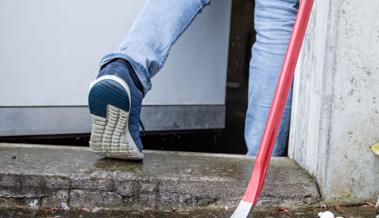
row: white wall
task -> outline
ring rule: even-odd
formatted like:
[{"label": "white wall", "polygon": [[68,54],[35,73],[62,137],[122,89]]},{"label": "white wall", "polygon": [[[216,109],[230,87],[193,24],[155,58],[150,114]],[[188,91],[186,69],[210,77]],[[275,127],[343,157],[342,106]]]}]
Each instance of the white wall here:
[{"label": "white wall", "polygon": [[[98,64],[101,58],[106,52],[116,49],[128,30],[144,1],[102,0],[0,0],[0,106],[68,106],[87,105],[88,83],[96,77]],[[225,93],[231,0],[217,0],[203,10],[173,48],[165,67],[153,80],[153,88],[144,101],[144,105],[210,105],[214,104],[223,105],[225,101]]]},{"label": "white wall", "polygon": [[316,177],[325,200],[343,202],[362,202],[366,200],[375,200],[379,194],[379,158],[374,155],[368,147],[373,144],[379,142],[379,42],[379,21],[377,16],[379,5],[377,0],[358,1],[354,0],[330,0],[326,1],[316,1],[305,41],[303,47],[302,54],[295,81],[289,154],[296,161],[309,172]]}]

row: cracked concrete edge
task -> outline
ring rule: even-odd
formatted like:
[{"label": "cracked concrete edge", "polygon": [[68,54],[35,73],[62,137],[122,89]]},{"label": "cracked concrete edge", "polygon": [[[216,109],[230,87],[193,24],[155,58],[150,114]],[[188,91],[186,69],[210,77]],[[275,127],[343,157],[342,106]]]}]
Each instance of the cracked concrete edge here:
[{"label": "cracked concrete edge", "polygon": [[[157,181],[150,183],[136,180],[116,182],[112,179],[104,181],[93,181],[92,185],[87,180],[82,183],[75,184],[75,180],[68,178],[56,177],[48,177],[21,175],[7,176],[2,175],[0,181],[0,197],[11,199],[38,199],[41,203],[41,207],[52,207],[61,208],[62,204],[75,208],[87,207],[85,208],[103,207],[107,208],[122,207],[133,209],[141,209],[146,208],[162,210],[174,207],[183,209],[203,207],[234,207],[240,199],[239,193],[243,193],[243,189],[234,183],[229,184],[225,184],[221,182],[209,184],[205,183],[201,184],[198,183],[174,182],[161,183]],[[258,204],[259,207],[276,206],[297,207],[303,205],[311,205],[319,202],[319,195],[312,184],[302,184],[297,186],[298,191],[302,195],[293,195],[293,193],[276,193],[280,195],[271,196],[269,190],[264,189],[261,199]],[[16,186],[12,185],[12,181],[16,181]],[[5,180],[9,185],[4,184]]]},{"label": "cracked concrete edge", "polygon": [[[56,177],[48,177],[21,175],[1,175],[0,182],[0,198],[7,199],[36,199],[42,203],[41,207],[53,207],[60,208],[63,202],[70,207],[78,208],[85,207],[89,208],[100,207],[110,208],[117,207],[122,207],[140,209],[140,207],[155,209],[167,209],[173,207],[183,208],[204,207],[214,203],[225,206],[233,206],[239,199],[231,192],[223,192],[226,186],[221,183],[216,184],[212,183],[210,188],[211,192],[203,191],[206,184],[176,183],[161,183],[157,182],[149,183],[138,181],[121,181],[115,184],[111,180],[109,184],[102,187],[101,183],[96,181],[91,185],[87,187],[88,181],[74,185],[75,182],[69,178]],[[233,186],[227,188],[233,190]],[[101,185],[96,187],[96,183]]]},{"label": "cracked concrete edge", "polygon": [[[28,174],[28,169],[20,173],[12,169],[13,173],[0,172],[0,197],[10,199],[23,199],[27,200],[38,199],[42,207],[61,207],[67,205],[74,208],[81,207],[121,207],[141,209],[142,205],[148,208],[163,210],[173,207],[182,208],[234,207],[240,199],[245,187],[240,180],[232,179],[228,177],[217,177],[217,173],[210,178],[192,180],[182,176],[178,178],[167,177],[149,177],[149,175],[138,175],[130,172],[116,171],[108,171],[101,168],[102,171],[79,172],[50,175],[53,171],[46,175],[44,171],[33,168],[34,174]],[[288,160],[278,158],[272,174],[279,173],[281,169],[287,171],[293,176],[303,178],[296,183],[290,182],[285,174],[283,178],[287,184],[270,177],[271,182],[264,188],[259,206],[285,206],[289,207],[316,203],[319,199],[319,193],[313,179],[301,172]],[[77,151],[82,151],[92,164],[93,156],[86,149],[69,148],[65,146],[52,146],[51,149],[74,149],[73,155]],[[47,148],[42,145],[38,146],[32,145],[12,145],[6,147],[13,148]],[[209,154],[203,154],[203,160],[208,160]],[[227,162],[231,164],[242,163],[234,160]],[[283,190],[274,187],[283,185]],[[199,155],[187,152],[189,156]],[[275,189],[277,193],[273,194],[271,189]],[[160,156],[168,152],[159,152]],[[279,165],[287,163],[285,167]],[[57,154],[57,159],[62,156]],[[196,173],[193,177],[198,177]],[[21,152],[27,152],[22,149]],[[38,154],[39,150],[34,152]]]}]

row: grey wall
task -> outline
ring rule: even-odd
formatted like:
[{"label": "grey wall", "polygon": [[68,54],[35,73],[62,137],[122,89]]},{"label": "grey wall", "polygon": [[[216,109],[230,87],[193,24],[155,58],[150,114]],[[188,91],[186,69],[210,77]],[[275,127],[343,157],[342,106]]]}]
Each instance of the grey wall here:
[{"label": "grey wall", "polygon": [[358,202],[369,199],[375,200],[379,194],[379,159],[370,151],[369,146],[379,141],[379,21],[378,17],[379,1],[375,0],[358,1],[354,0],[327,0],[323,1],[315,1],[315,6],[311,17],[295,79],[289,155],[309,172],[317,178],[322,193],[326,201]]}]

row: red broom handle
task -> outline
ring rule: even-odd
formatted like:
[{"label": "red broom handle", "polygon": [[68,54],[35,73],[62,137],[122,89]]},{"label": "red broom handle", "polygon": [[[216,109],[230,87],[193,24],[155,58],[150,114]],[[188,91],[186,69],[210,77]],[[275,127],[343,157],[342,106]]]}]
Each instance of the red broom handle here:
[{"label": "red broom handle", "polygon": [[256,160],[251,178],[243,197],[243,200],[251,203],[255,206],[263,187],[265,180],[270,159],[279,127],[280,127],[282,116],[285,106],[289,90],[293,81],[294,73],[301,48],[304,36],[314,0],[302,0],[300,3],[286,54],[284,60],[281,73],[278,82],[266,125]]}]

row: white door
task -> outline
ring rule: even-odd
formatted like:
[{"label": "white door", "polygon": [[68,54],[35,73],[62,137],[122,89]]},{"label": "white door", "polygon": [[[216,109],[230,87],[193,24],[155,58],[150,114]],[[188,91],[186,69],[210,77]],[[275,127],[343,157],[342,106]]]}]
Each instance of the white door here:
[{"label": "white door", "polygon": [[[88,84],[97,76],[98,64],[103,55],[110,51],[115,50],[128,31],[144,1],[102,0],[1,0],[0,5],[0,108],[0,135],[18,134],[71,133],[88,131],[88,117],[83,115],[87,104]],[[217,0],[205,8],[174,46],[162,71],[152,80],[153,88],[144,100],[145,108],[156,106],[216,106],[225,105],[225,93],[231,0]],[[56,119],[58,111],[50,114],[51,126],[41,127],[46,124],[38,123],[21,130],[21,125],[30,125],[30,120],[52,110],[61,110],[63,106],[66,110],[65,115],[75,117],[67,127]],[[147,112],[142,115],[146,121],[153,115]],[[40,115],[29,113],[38,108]],[[151,124],[154,128],[160,130],[159,125]],[[71,114],[79,110],[83,111],[79,114]],[[16,109],[19,117],[14,117]]]}]

